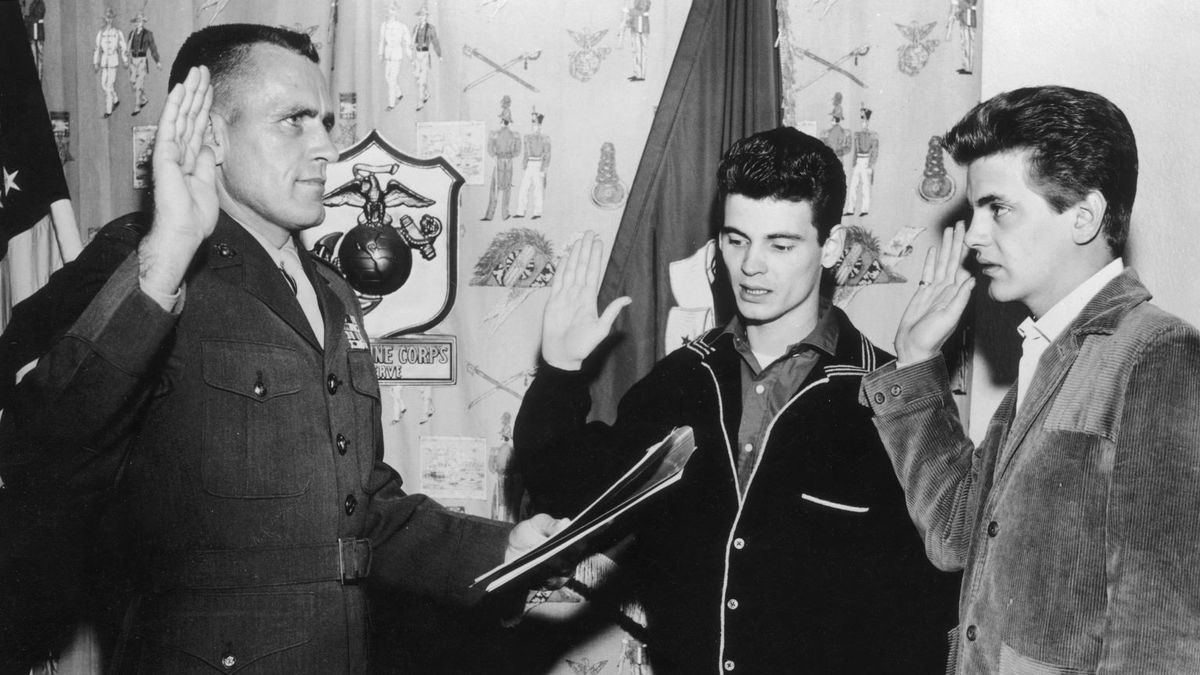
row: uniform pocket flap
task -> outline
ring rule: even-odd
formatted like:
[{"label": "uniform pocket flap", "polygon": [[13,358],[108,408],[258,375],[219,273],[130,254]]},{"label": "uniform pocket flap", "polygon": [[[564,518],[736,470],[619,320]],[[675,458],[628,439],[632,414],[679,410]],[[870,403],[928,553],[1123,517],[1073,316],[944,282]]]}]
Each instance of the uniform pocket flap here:
[{"label": "uniform pocket flap", "polygon": [[[314,599],[312,593],[270,593],[224,594],[183,593],[166,602],[156,641],[162,649],[186,654],[201,661],[216,672],[235,673],[274,656],[281,658],[283,653],[308,643],[311,639],[311,617],[314,610]],[[287,658],[278,663],[270,659],[255,671],[283,672],[274,666],[283,666]]]},{"label": "uniform pocket flap", "polygon": [[215,340],[203,341],[203,380],[210,386],[255,400],[264,401],[280,396],[300,392],[301,361],[298,353],[290,347],[250,342]]},{"label": "uniform pocket flap", "polygon": [[869,507],[852,505],[833,501],[816,497],[802,492],[801,498],[807,501],[826,507],[837,510],[853,513],[867,513],[870,509]]}]

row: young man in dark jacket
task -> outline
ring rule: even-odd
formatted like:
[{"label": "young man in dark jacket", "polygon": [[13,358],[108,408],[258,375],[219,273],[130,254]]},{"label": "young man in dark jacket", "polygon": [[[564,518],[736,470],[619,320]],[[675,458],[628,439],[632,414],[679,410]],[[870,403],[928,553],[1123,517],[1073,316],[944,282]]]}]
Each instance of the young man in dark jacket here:
[{"label": "young man in dark jacket", "polygon": [[623,397],[615,424],[585,423],[591,402],[581,364],[604,338],[629,297],[616,300],[598,316],[596,302],[603,247],[590,234],[572,248],[555,279],[544,317],[541,371],[526,395],[515,427],[515,451],[536,508],[567,516],[586,504],[675,426],[690,425],[698,444],[681,480],[640,518],[629,568],[647,612],[650,659],[657,673],[746,672],[928,673],[941,671],[946,662],[946,632],[953,626],[957,577],[937,572],[926,559],[889,461],[857,395],[863,376],[892,357],[872,345],[820,291],[823,270],[839,262],[844,236],[836,226],[847,189],[838,157],[820,141],[790,128],[780,128],[737,141],[722,161],[718,178],[724,213],[719,246],[737,304],[737,317],[665,357]]}]

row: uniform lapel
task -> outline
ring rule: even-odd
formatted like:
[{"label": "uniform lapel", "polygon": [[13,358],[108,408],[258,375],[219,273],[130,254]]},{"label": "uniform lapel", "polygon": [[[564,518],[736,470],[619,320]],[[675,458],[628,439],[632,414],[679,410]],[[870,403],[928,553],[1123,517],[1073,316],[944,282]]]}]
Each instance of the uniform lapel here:
[{"label": "uniform lapel", "polygon": [[247,293],[255,297],[316,349],[321,348],[297,299],[273,259],[251,235],[223,211],[211,238],[213,253],[214,267],[240,267],[241,275],[238,282]]},{"label": "uniform lapel", "polygon": [[303,250],[297,241],[297,246],[300,251],[301,264],[304,271],[315,291],[324,321],[325,333],[325,351],[330,354],[337,352],[337,341],[344,338],[344,325],[349,316],[345,305],[332,288],[328,279],[317,269],[316,265]]}]

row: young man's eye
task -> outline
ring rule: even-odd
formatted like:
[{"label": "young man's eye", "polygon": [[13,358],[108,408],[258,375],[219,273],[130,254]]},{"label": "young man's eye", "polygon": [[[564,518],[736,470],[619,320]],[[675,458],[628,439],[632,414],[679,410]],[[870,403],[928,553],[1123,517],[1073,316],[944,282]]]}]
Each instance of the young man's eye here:
[{"label": "young man's eye", "polygon": [[786,252],[792,250],[795,246],[788,244],[779,244],[777,243],[772,245],[772,249],[782,252]]},{"label": "young man's eye", "polygon": [[993,216],[997,217],[1002,216],[1006,214],[1010,211],[1009,207],[1001,204],[992,204],[991,208]]}]

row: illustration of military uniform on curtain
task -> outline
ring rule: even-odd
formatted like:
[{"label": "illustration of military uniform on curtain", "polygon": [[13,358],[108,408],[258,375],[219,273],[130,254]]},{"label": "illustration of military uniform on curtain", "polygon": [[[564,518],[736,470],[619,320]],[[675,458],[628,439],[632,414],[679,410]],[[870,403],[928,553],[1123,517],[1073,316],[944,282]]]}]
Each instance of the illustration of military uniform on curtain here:
[{"label": "illustration of military uniform on curtain", "polygon": [[405,58],[412,58],[412,34],[407,25],[399,19],[399,4],[394,0],[388,7],[386,20],[380,24],[379,56],[385,65],[385,79],[388,91],[388,99],[387,110],[392,110],[404,96],[400,86],[401,61]]},{"label": "illustration of military uniform on curtain", "polygon": [[510,128],[512,121],[511,108],[511,98],[505,94],[501,101],[502,109],[499,116],[501,127],[489,135],[488,144],[488,152],[495,160],[489,187],[489,200],[485,215],[481,220],[488,221],[493,218],[498,202],[502,219],[508,219],[513,173],[513,160],[521,153],[521,139],[519,134]]},{"label": "illustration of military uniform on curtain", "polygon": [[531,115],[532,131],[524,137],[524,172],[518,192],[517,212],[516,217],[520,218],[525,216],[528,202],[532,201],[532,219],[541,218],[543,211],[547,172],[551,157],[551,143],[549,137],[541,132],[541,126],[545,116],[535,111]]},{"label": "illustration of military uniform on curtain", "polygon": [[822,141],[836,153],[844,168],[845,166],[845,158],[849,153],[853,145],[852,134],[840,124],[844,117],[841,92],[836,92],[833,99],[833,106],[830,112],[831,125],[822,135]]},{"label": "illustration of military uniform on curtain", "polygon": [[441,59],[441,51],[436,28],[428,22],[428,7],[422,6],[417,12],[417,24],[413,32],[412,41],[414,53],[412,63],[413,73],[417,84],[418,94],[420,98],[416,109],[421,110],[429,98],[429,89],[428,85],[433,55]]},{"label": "illustration of military uniform on curtain", "polygon": [[[33,0],[28,6],[27,11],[24,11],[24,20],[27,33],[37,70],[38,78],[42,80],[43,70],[43,61],[45,37],[45,25],[44,21],[45,11],[45,5],[43,0]],[[22,8],[26,3],[22,0]]]},{"label": "illustration of military uniform on curtain", "polygon": [[148,102],[145,92],[145,79],[148,72],[148,58],[152,58],[158,70],[162,70],[162,65],[154,38],[153,33],[145,27],[147,21],[143,12],[139,11],[132,19],[134,27],[129,36],[128,40],[130,71],[130,82],[135,100],[135,107],[131,114],[136,116]]},{"label": "illustration of military uniform on curtain", "polygon": [[626,16],[618,42],[628,33],[634,60],[634,72],[628,79],[632,81],[644,81],[646,73],[646,45],[650,30],[649,13],[651,5],[651,0],[634,0],[633,5],[625,9]]},{"label": "illustration of military uniform on curtain", "polygon": [[951,39],[952,32],[956,27],[959,40],[961,60],[961,66],[956,72],[960,74],[972,74],[973,70],[974,36],[977,23],[977,0],[950,0],[950,7],[945,38],[947,42]]},{"label": "illustration of military uniform on curtain", "polygon": [[853,134],[854,164],[847,189],[847,200],[843,215],[853,215],[857,208],[859,215],[867,216],[871,207],[871,195],[875,163],[878,157],[879,143],[878,134],[869,128],[872,111],[862,106],[860,110],[860,130]]},{"label": "illustration of military uniform on curtain", "polygon": [[128,66],[128,49],[125,37],[122,31],[114,26],[115,13],[112,8],[106,8],[104,15],[104,25],[96,36],[93,58],[93,68],[100,76],[100,84],[105,96],[105,109],[104,118],[109,118],[120,102],[115,87],[118,67],[123,63]]}]

